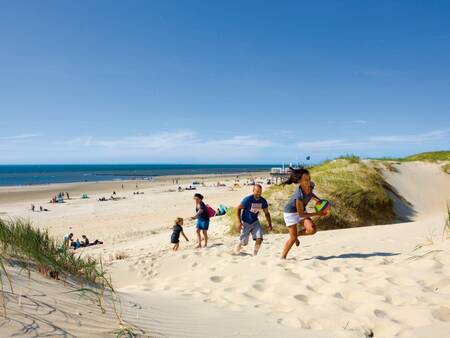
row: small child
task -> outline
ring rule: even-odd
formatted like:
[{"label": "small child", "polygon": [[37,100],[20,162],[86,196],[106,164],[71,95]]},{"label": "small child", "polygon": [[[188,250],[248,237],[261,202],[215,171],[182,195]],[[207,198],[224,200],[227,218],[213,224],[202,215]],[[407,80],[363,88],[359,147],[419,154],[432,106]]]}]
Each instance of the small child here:
[{"label": "small child", "polygon": [[173,249],[173,251],[177,251],[179,246],[179,238],[181,233],[186,240],[187,241],[189,241],[183,230],[182,226],[183,224],[183,219],[179,217],[175,219],[175,224],[173,227],[173,232],[171,236],[171,243],[174,244]]}]

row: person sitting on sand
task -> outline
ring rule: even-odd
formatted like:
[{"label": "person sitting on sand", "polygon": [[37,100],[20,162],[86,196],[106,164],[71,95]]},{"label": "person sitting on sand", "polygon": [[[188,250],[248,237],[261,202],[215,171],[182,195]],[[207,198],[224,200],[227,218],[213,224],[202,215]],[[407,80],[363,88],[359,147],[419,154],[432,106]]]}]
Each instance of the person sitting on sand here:
[{"label": "person sitting on sand", "polygon": [[194,198],[196,205],[196,215],[190,218],[193,220],[197,219],[196,231],[198,240],[198,244],[196,248],[202,248],[201,242],[202,240],[201,235],[202,231],[205,243],[203,247],[207,247],[208,239],[207,230],[208,232],[210,218],[207,211],[207,207],[203,200],[204,196],[199,193],[194,194]]},{"label": "person sitting on sand", "polygon": [[264,212],[268,225],[269,231],[272,231],[272,223],[270,214],[268,208],[268,202],[262,196],[262,185],[256,184],[253,188],[253,194],[248,196],[243,199],[237,208],[237,215],[238,229],[240,232],[239,243],[235,248],[235,254],[239,254],[242,247],[248,244],[250,232],[255,243],[253,254],[256,256],[262,243],[264,231],[259,221],[258,216],[260,211]]},{"label": "person sitting on sand", "polygon": [[82,235],[82,236],[81,246],[84,247],[89,246],[90,244],[89,240],[86,235]]},{"label": "person sitting on sand", "polygon": [[[283,249],[281,257],[282,259],[286,259],[287,255],[294,243],[298,246],[300,244],[298,236],[312,235],[316,233],[316,226],[310,217],[326,215],[323,212],[309,213],[305,210],[307,205],[312,198],[317,201],[321,200],[313,193],[314,184],[311,180],[310,174],[307,169],[296,169],[290,168],[290,176],[284,184],[299,184],[295,191],[286,204],[284,210],[284,220],[289,232],[289,237]],[[299,225],[304,228],[299,232],[297,228]]]},{"label": "person sitting on sand", "polygon": [[175,224],[173,227],[173,231],[171,237],[171,243],[174,244],[173,249],[173,251],[177,251],[179,247],[179,241],[180,233],[184,237],[186,241],[190,241],[189,240],[185,234],[182,227],[183,223],[183,219],[179,217],[175,219]]},{"label": "person sitting on sand", "polygon": [[75,250],[81,247],[81,244],[78,238],[77,237],[76,241],[71,240],[70,245],[70,247],[74,249]]},{"label": "person sitting on sand", "polygon": [[71,243],[73,239],[73,233],[68,233],[70,234],[65,234],[63,237],[63,241],[65,246],[68,247]]}]

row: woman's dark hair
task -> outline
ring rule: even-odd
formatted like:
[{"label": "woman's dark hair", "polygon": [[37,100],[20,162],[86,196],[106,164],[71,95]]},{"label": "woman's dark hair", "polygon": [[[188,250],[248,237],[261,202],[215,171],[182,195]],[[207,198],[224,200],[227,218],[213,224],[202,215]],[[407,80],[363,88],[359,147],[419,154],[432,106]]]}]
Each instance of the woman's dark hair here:
[{"label": "woman's dark hair", "polygon": [[290,167],[289,170],[290,175],[289,178],[282,184],[289,184],[298,183],[303,176],[303,175],[307,174],[309,175],[310,174],[308,170],[303,168],[297,169]]},{"label": "woman's dark hair", "polygon": [[202,195],[203,194],[197,193],[194,195],[194,199],[195,197],[200,199],[203,200],[204,196]]}]

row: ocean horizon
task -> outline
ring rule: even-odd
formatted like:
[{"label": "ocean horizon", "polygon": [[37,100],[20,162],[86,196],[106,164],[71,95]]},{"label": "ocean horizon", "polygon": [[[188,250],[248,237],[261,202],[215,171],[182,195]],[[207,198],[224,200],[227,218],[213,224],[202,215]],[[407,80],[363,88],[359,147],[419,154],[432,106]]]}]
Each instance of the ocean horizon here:
[{"label": "ocean horizon", "polygon": [[266,171],[275,166],[280,165],[260,164],[25,164],[21,165],[0,165],[0,186],[37,185],[57,183],[70,183],[138,179],[148,179],[153,177],[164,176],[200,175],[219,174],[235,174],[251,172]]}]

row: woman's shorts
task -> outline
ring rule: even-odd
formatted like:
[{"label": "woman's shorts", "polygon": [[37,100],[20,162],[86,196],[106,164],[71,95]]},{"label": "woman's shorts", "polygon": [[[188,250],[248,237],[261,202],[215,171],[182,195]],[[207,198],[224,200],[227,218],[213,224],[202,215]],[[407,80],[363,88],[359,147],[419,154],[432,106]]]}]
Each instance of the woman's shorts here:
[{"label": "woman's shorts", "polygon": [[284,215],[284,219],[286,226],[290,226],[300,224],[301,221],[307,218],[305,217],[299,217],[301,216],[297,213],[286,213],[285,211]]},{"label": "woman's shorts", "polygon": [[205,220],[206,219],[197,219],[197,223],[196,228],[202,230],[208,230],[209,226],[209,219]]}]

